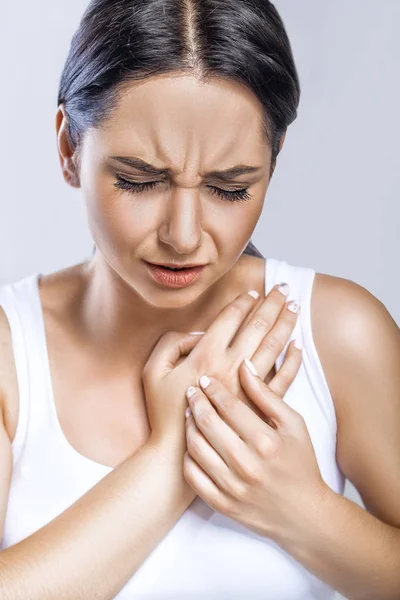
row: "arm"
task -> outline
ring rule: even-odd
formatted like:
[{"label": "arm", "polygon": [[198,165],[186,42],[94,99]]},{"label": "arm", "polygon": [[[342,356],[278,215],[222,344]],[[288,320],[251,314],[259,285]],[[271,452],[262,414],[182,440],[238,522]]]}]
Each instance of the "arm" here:
[{"label": "arm", "polygon": [[[57,597],[66,600],[84,600],[95,597],[102,600],[112,600],[156,546],[174,525],[193,499],[184,483],[181,464],[167,447],[149,442],[145,446],[110,473],[63,513],[23,541],[0,552],[0,597],[5,600],[17,600],[24,598],[31,600],[52,600]],[[10,444],[0,419],[1,462],[7,457],[7,467],[0,466],[0,473],[9,471]]]},{"label": "arm", "polygon": [[282,545],[309,570],[351,600],[399,600],[400,594],[400,331],[384,306],[363,288],[349,281],[325,275],[317,275],[313,295],[312,317],[314,338],[334,401],[338,424],[337,459],[341,470],[359,491],[367,510],[335,493],[327,487],[312,511],[303,509],[304,521],[299,520],[297,530],[288,534]]}]

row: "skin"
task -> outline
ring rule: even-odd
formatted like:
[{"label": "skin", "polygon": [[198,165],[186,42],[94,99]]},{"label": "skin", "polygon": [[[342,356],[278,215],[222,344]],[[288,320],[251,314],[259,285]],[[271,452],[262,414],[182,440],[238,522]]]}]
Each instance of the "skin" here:
[{"label": "skin", "polygon": [[[215,81],[209,85],[201,84],[193,77],[168,77],[162,76],[131,86],[121,96],[121,100],[109,122],[99,130],[88,132],[79,158],[81,166],[79,178],[88,213],[89,228],[99,250],[85,270],[85,290],[82,302],[84,325],[88,335],[105,345],[117,360],[130,368],[132,355],[141,347],[145,357],[154,340],[168,330],[199,330],[215,310],[216,304],[225,305],[234,284],[231,272],[247,244],[261,213],[270,178],[271,151],[261,133],[262,106],[246,88],[230,82]],[[155,285],[148,275],[142,259],[156,263],[175,262],[209,265],[199,281],[183,290],[171,290]],[[160,168],[170,168],[174,174],[169,180],[153,177],[110,160],[110,156],[136,156]],[[202,174],[214,170],[223,170],[240,163],[260,167],[259,173],[238,177],[229,185],[215,178],[203,180]],[[58,113],[57,120],[60,160],[66,180],[73,171],[71,150],[65,137],[65,122]],[[158,180],[158,187],[138,195],[113,188],[116,173],[138,183]],[[229,190],[248,188],[253,197],[250,201],[233,204],[212,194],[206,184]],[[98,360],[108,359],[96,350]],[[107,312],[107,321],[101,317]]]},{"label": "skin", "polygon": [[[167,331],[205,331],[220,310],[243,289],[243,283],[263,293],[265,261],[241,255],[259,219],[270,180],[271,152],[261,136],[262,107],[248,90],[231,82],[200,83],[193,77],[159,77],[125,88],[111,119],[98,130],[88,132],[78,158],[67,142],[63,107],[59,108],[56,121],[60,162],[66,182],[81,188],[87,209],[89,227],[98,250],[92,261],[43,278],[41,286],[58,411],[65,433],[83,453],[112,467],[134,450],[133,445],[144,443],[149,432],[143,399],[137,388],[141,371],[157,339]],[[279,532],[279,543],[311,570],[349,597],[396,598],[400,565],[387,557],[400,556],[400,486],[398,425],[400,421],[399,330],[383,305],[362,287],[343,279],[316,274],[312,300],[312,327],[317,349],[333,398],[338,422],[337,457],[341,470],[357,487],[370,513],[328,490],[321,494],[308,521]],[[187,262],[209,264],[197,283],[182,290],[160,289],[147,275],[142,259],[154,262]],[[172,169],[172,177],[145,194],[122,192],[113,187],[116,173],[139,182],[158,180],[106,161],[109,156],[136,156],[159,167]],[[234,186],[201,179],[206,171],[226,169],[241,163],[262,167],[257,175],[237,177]],[[252,200],[233,204],[212,194],[206,185],[229,189],[249,188]],[[10,440],[16,414],[10,401],[4,408]],[[191,486],[207,500],[198,478],[192,470]],[[92,430],[79,431],[79,424],[90,414]],[[265,522],[265,515],[258,513],[258,523]],[[322,523],[334,523],[322,532]]]}]

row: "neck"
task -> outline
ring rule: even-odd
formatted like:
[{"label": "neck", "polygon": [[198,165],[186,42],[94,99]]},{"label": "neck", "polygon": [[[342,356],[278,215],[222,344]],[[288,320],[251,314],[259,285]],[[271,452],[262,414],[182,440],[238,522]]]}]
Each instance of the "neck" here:
[{"label": "neck", "polygon": [[[234,296],[236,290],[232,287],[232,270],[230,270],[211,286],[192,303],[182,308],[158,308],[149,304],[105,263],[94,258],[83,269],[83,285],[80,300],[80,326],[98,359],[108,361],[112,356],[112,361],[121,365],[125,363],[128,369],[132,367],[132,363],[142,366],[146,361],[159,338],[167,331],[176,331],[185,332],[206,330],[220,311]],[[239,289],[237,293],[245,290]]]}]

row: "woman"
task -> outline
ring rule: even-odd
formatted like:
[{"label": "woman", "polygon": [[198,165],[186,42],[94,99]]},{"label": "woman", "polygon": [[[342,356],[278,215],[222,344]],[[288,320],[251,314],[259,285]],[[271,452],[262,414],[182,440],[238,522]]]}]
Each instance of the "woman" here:
[{"label": "woman", "polygon": [[[260,255],[249,242],[262,210],[264,199],[287,128],[295,118],[301,90],[285,28],[273,5],[263,0],[145,0],[95,0],[88,8],[73,41],[61,80],[56,125],[60,162],[66,182],[82,189],[96,250],[91,260],[45,277],[37,274],[1,288],[1,495],[3,531],[0,576],[1,598],[225,599],[326,600],[336,588],[349,598],[393,599],[400,597],[399,420],[400,413],[399,330],[383,305],[357,284]],[[342,496],[345,476],[355,483],[369,512]]]}]

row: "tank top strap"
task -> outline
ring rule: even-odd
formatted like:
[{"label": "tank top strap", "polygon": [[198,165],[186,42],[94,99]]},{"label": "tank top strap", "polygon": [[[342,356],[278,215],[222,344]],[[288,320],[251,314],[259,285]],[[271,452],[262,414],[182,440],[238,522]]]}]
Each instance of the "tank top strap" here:
[{"label": "tank top strap", "polygon": [[[336,438],[337,426],[336,414],[333,400],[330,390],[317,350],[313,336],[311,314],[311,305],[313,288],[316,272],[313,268],[292,265],[283,260],[268,258],[266,262],[266,295],[274,285],[284,282],[289,283],[290,289],[288,300],[296,300],[300,305],[301,309],[298,321],[287,344],[293,339],[301,338],[303,343],[303,365],[320,407],[329,425],[334,439]],[[282,364],[287,347],[287,345],[275,365],[279,368]]]},{"label": "tank top strap", "polygon": [[[42,327],[42,317],[38,287],[39,272],[20,280],[0,286],[0,303],[5,313],[9,323],[16,370],[18,380],[19,398],[18,423],[15,436],[12,445],[14,468],[22,453],[27,440],[27,431],[39,430],[40,424],[49,414],[47,386],[46,357]],[[35,402],[34,410],[32,410],[32,396]]]},{"label": "tank top strap", "polygon": [[7,318],[10,328],[11,340],[18,383],[19,397],[18,423],[15,436],[12,444],[13,450],[13,461],[15,466],[22,452],[25,443],[28,428],[30,405],[30,375],[28,355],[28,347],[27,336],[29,336],[29,332],[26,327],[24,306],[21,302],[23,298],[26,301],[28,290],[32,288],[34,275],[16,282],[0,285],[0,304]]}]

